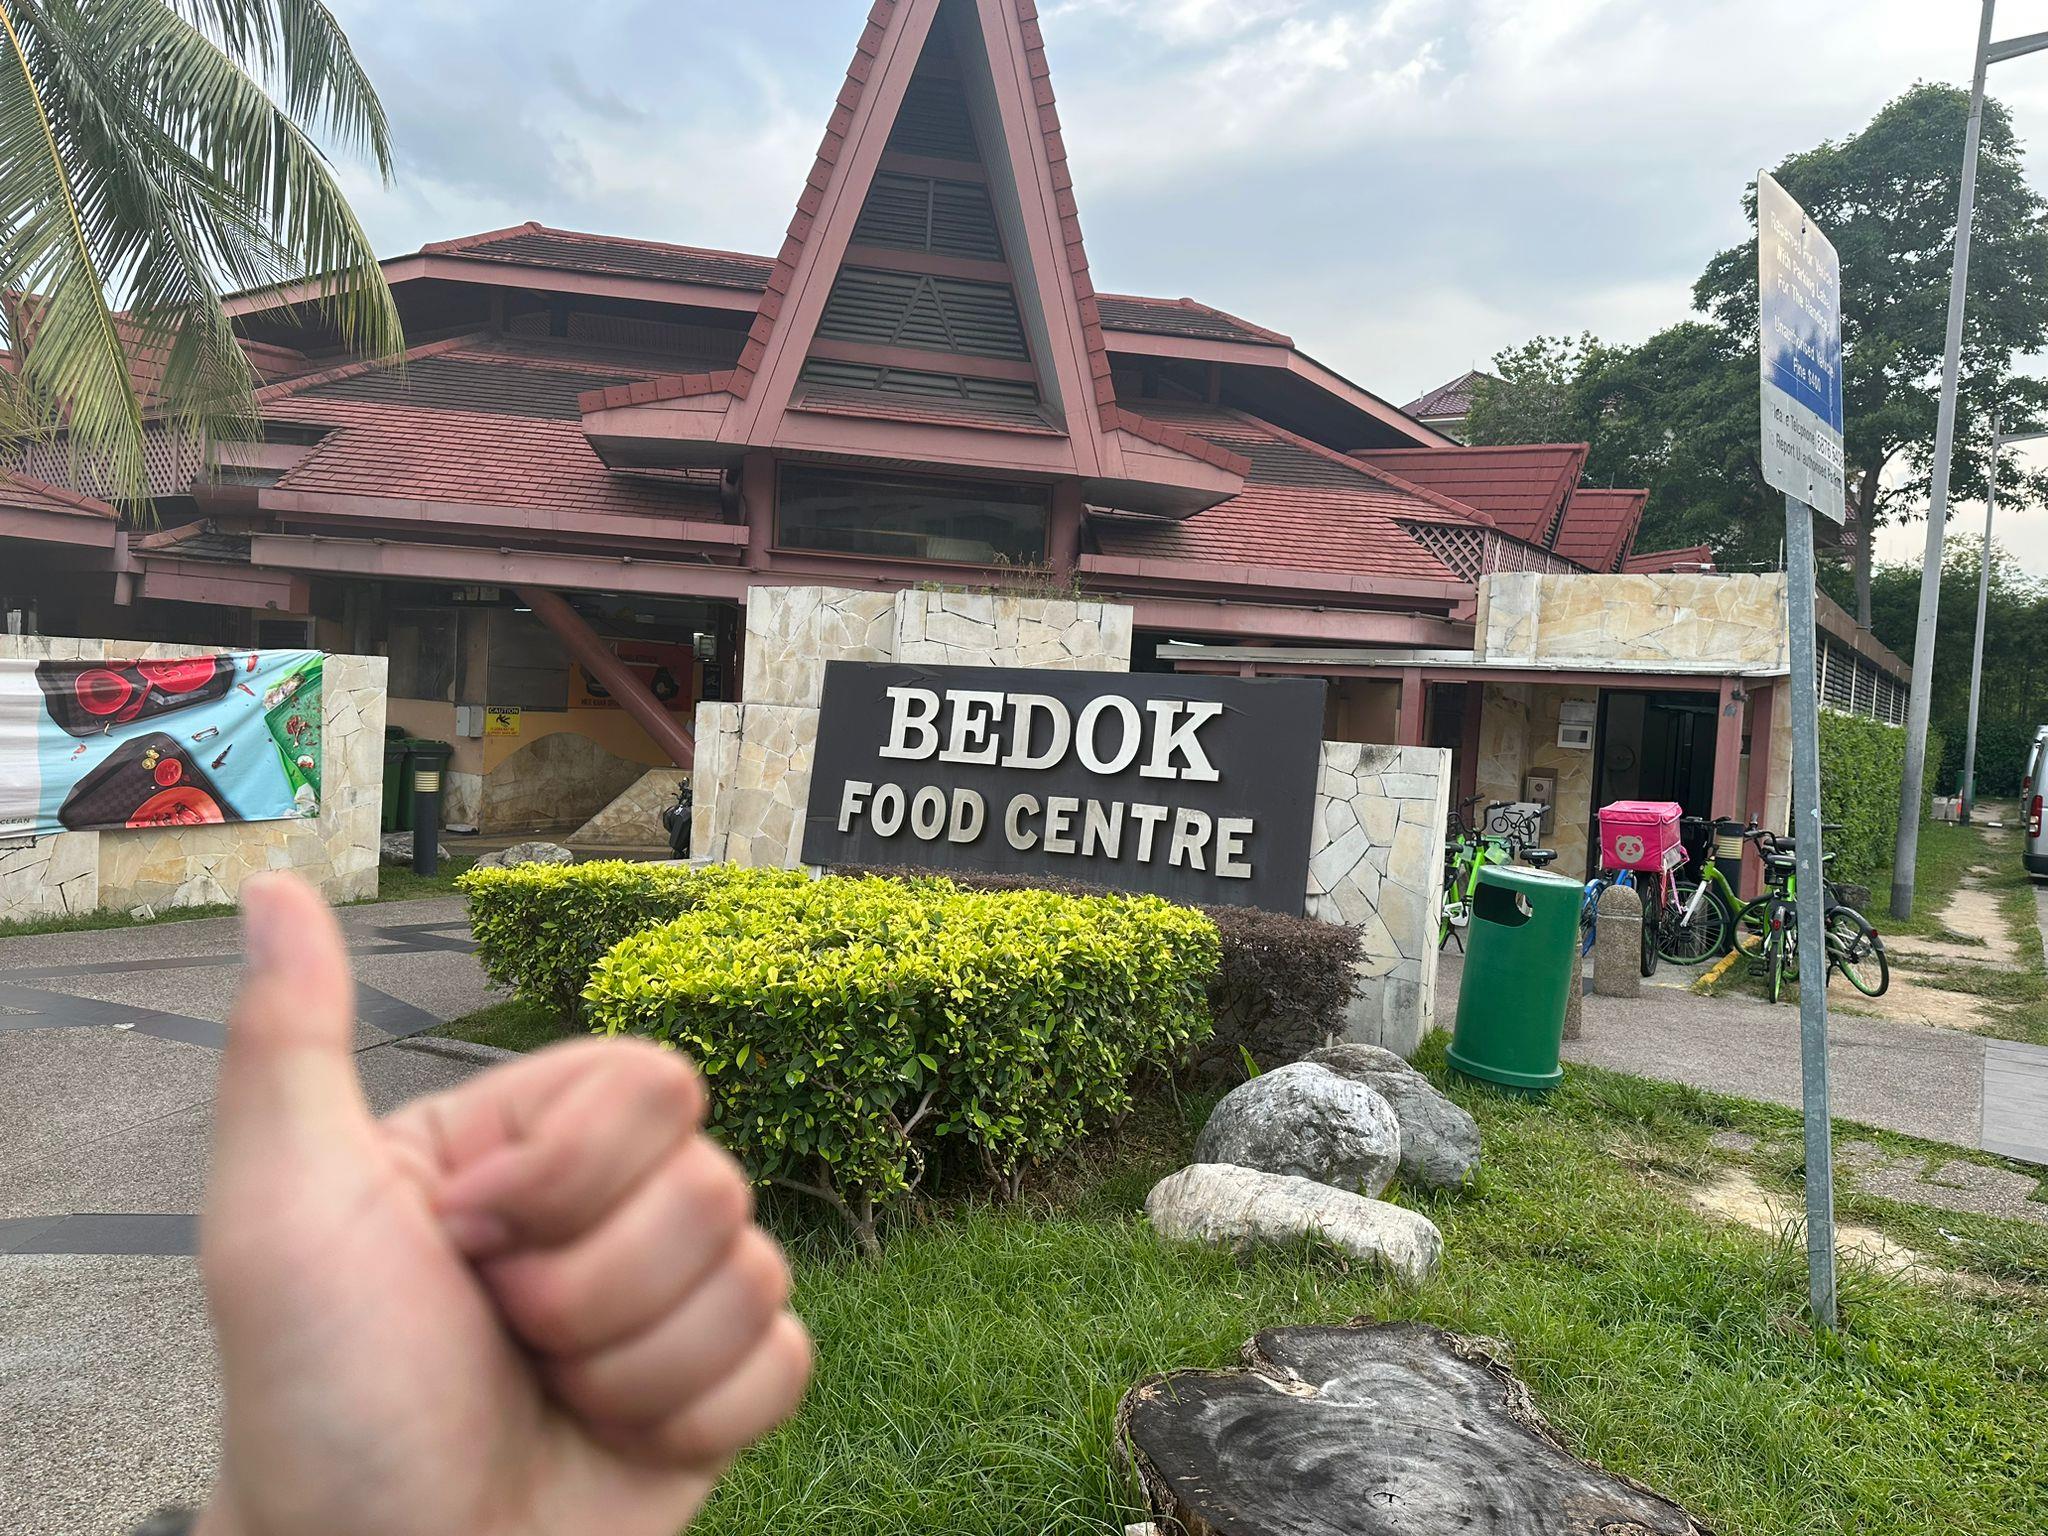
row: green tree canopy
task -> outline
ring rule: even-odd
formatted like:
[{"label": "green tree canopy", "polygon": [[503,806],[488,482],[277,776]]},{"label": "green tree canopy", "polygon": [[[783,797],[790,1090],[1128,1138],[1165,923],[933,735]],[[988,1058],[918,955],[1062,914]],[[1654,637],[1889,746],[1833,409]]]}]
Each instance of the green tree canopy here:
[{"label": "green tree canopy", "polygon": [[370,245],[312,135],[367,154],[388,175],[390,156],[385,115],[337,20],[319,0],[0,0],[0,294],[8,298],[0,340],[24,359],[18,373],[0,370],[0,450],[39,434],[67,436],[77,485],[136,505],[148,495],[143,443],[149,418],[205,443],[256,431],[252,377],[222,299],[233,291],[311,279],[348,346],[386,356],[402,348],[402,330]]},{"label": "green tree canopy", "polygon": [[[1781,500],[1762,483],[1758,457],[1757,248],[1753,237],[1713,257],[1693,291],[1698,314],[1632,347],[1544,337],[1501,353],[1493,366],[1501,381],[1480,388],[1466,429],[1473,442],[1584,440],[1591,445],[1587,476],[1597,484],[1648,486],[1651,493],[1640,543],[1649,548],[1708,542],[1730,566],[1766,561],[1779,546]],[[1848,480],[1859,526],[1868,529],[1925,508],[1931,460],[1968,95],[1947,85],[1921,84],[1891,102],[1858,134],[1785,159],[1774,173],[1834,242],[1842,259]],[[2048,418],[2048,384],[2012,373],[2013,358],[2048,347],[2048,203],[2025,183],[2021,148],[2004,107],[1987,99],[1982,132],[1953,486],[1957,500],[1982,496],[1988,464],[1988,414],[1995,405],[2007,431],[2037,428]],[[2017,506],[2048,500],[2048,476],[2026,473],[2009,456],[2000,466],[2000,501]],[[1868,539],[1856,540],[1857,577],[1850,596],[1868,623]],[[1753,185],[1743,199],[1753,229],[1756,211]]]}]

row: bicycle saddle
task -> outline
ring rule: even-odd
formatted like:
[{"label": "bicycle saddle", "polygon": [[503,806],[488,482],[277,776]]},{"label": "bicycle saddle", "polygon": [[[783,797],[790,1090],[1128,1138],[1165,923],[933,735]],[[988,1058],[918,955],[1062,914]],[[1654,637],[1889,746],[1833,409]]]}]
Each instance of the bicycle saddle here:
[{"label": "bicycle saddle", "polygon": [[1528,864],[1539,869],[1546,868],[1558,858],[1558,850],[1544,849],[1532,849],[1523,856]]}]

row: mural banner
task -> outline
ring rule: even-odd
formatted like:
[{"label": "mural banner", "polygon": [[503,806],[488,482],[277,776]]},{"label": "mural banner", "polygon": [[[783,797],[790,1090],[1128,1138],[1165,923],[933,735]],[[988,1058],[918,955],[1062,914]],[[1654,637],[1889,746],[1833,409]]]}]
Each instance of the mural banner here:
[{"label": "mural banner", "polygon": [[244,652],[180,659],[80,661],[0,660],[0,838],[43,836],[67,831],[173,827],[313,817],[321,808],[323,652],[291,650]]}]

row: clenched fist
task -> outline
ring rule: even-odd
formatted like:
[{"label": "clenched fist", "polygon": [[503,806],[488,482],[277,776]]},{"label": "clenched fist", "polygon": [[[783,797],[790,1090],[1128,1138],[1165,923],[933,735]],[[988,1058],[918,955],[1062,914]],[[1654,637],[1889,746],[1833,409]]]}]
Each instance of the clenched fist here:
[{"label": "clenched fist", "polygon": [[317,893],[294,876],[251,880],[243,893],[248,964],[223,1063],[201,1258],[225,1376],[224,1465],[196,1529],[204,1536],[672,1536],[696,1513],[728,1459],[793,1411],[810,1373],[809,1337],[787,1307],[788,1273],[777,1245],[752,1222],[750,1195],[738,1166],[701,1132],[704,1092],[684,1059],[641,1042],[589,1040],[558,1046],[411,1105],[381,1123],[368,1114],[352,1063],[353,989],[339,928]]}]

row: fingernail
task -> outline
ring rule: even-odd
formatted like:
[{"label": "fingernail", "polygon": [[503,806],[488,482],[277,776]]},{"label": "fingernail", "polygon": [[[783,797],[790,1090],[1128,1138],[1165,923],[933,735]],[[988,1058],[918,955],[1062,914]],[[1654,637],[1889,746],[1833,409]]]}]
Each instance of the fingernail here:
[{"label": "fingernail", "polygon": [[455,1246],[466,1258],[477,1259],[492,1256],[510,1246],[512,1234],[508,1225],[501,1217],[487,1211],[460,1210],[441,1212],[440,1219],[443,1229]]},{"label": "fingernail", "polygon": [[256,876],[245,882],[241,891],[243,947],[246,970],[253,974],[275,973],[284,969],[288,942],[278,899],[278,889],[275,880],[265,876]]}]

